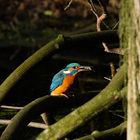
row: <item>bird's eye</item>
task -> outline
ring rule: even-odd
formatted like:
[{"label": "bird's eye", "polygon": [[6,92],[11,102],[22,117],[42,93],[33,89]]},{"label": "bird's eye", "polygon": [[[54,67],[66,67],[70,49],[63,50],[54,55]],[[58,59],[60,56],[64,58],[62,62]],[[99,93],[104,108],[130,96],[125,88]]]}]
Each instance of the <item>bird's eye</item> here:
[{"label": "bird's eye", "polygon": [[79,66],[75,66],[74,69],[77,69],[78,67]]}]

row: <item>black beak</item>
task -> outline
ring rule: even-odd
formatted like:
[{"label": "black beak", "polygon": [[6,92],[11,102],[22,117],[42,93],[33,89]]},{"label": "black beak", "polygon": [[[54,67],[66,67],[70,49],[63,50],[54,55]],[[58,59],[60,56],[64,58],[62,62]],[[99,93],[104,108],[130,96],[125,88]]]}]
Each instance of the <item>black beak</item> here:
[{"label": "black beak", "polygon": [[85,71],[92,71],[93,69],[89,66],[80,66],[78,72]]}]

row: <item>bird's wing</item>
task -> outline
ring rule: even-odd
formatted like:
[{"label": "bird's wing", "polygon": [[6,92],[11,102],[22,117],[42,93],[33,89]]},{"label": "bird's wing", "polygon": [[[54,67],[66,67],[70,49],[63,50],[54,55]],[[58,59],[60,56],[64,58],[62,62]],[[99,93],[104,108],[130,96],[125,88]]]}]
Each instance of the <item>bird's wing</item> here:
[{"label": "bird's wing", "polygon": [[63,72],[63,70],[62,70],[59,72],[53,77],[52,82],[50,87],[50,91],[52,91],[58,87],[60,85],[61,85],[64,79],[65,75]]}]

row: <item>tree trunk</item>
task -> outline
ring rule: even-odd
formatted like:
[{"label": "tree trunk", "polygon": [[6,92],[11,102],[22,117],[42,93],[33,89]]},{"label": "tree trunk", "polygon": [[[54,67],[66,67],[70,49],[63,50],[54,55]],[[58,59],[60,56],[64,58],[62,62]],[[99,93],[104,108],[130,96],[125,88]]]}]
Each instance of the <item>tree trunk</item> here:
[{"label": "tree trunk", "polygon": [[121,33],[121,42],[123,47],[128,47],[128,93],[127,97],[128,101],[128,109],[127,114],[128,118],[127,129],[127,140],[140,140],[140,1],[138,0],[122,0],[122,8],[120,17],[121,17],[120,29]]}]

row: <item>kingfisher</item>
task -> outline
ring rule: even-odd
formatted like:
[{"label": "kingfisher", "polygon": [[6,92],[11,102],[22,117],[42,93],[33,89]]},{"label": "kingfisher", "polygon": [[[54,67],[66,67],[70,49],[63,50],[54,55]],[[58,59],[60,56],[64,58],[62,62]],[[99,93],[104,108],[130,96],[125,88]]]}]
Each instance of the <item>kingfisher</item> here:
[{"label": "kingfisher", "polygon": [[52,82],[50,88],[50,95],[55,96],[64,96],[68,98],[68,94],[69,90],[73,84],[75,79],[78,74],[79,73],[83,71],[90,71],[92,70],[91,67],[87,66],[82,66],[78,63],[72,63],[68,64],[65,68],[61,70],[56,74],[54,76],[52,80]]},{"label": "kingfisher", "polygon": [[[63,96],[67,98],[68,98],[68,94],[70,89],[73,84],[75,79],[78,74],[79,73],[83,71],[90,71],[92,70],[91,67],[87,66],[82,66],[78,63],[71,63],[69,64],[65,67],[65,68],[61,70],[56,74],[54,76],[52,79],[52,82],[50,86],[50,95],[53,96]],[[42,112],[41,116],[45,124],[49,125],[55,122],[54,118],[53,118],[52,114],[51,114],[47,112],[43,113]]]}]

